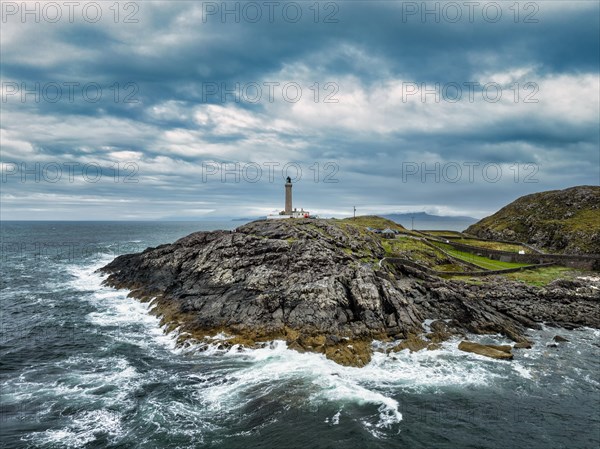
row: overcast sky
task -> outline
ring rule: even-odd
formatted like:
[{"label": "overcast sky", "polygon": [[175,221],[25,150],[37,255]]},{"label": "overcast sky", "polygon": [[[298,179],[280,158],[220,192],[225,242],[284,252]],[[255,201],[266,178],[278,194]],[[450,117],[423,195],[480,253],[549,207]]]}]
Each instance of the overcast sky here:
[{"label": "overcast sky", "polygon": [[599,3],[595,1],[487,2],[396,2],[392,1],[296,2],[81,2],[77,4],[2,1],[1,36],[2,105],[1,109],[1,219],[208,219],[257,216],[283,209],[283,186],[285,175],[294,178],[294,205],[325,216],[350,216],[355,205],[359,214],[414,211],[484,217],[525,193],[600,182],[599,118]]}]

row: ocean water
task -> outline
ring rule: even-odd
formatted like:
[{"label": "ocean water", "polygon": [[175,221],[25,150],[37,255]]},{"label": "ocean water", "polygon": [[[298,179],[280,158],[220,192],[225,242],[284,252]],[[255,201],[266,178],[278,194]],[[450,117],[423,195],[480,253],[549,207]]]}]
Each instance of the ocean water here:
[{"label": "ocean water", "polygon": [[[496,361],[456,350],[457,341],[446,342],[442,350],[411,353],[404,351],[391,357],[378,353],[366,368],[341,367],[319,355],[296,353],[277,341],[255,350],[235,348],[226,351],[214,346],[202,352],[197,346],[176,349],[172,337],[164,334],[156,318],[148,314],[148,306],[126,297],[127,292],[101,287],[102,277],[94,271],[121,254],[172,241],[193,231],[235,227],[241,223],[55,222],[2,222],[2,244],[0,340],[0,447],[7,448],[344,448],[600,448],[600,331],[592,329],[567,330],[548,328],[530,333],[536,347],[518,352],[512,362]],[[557,333],[571,340],[554,349],[546,346]],[[500,343],[506,341],[501,336],[485,336],[477,340]]]}]

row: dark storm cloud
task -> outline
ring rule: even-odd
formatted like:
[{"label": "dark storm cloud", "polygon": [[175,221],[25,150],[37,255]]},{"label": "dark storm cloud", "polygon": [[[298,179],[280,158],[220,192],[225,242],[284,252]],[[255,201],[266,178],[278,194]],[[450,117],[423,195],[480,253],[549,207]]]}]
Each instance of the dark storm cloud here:
[{"label": "dark storm cloud", "polygon": [[[503,18],[494,24],[477,10],[471,24],[465,14],[458,23],[406,14],[411,2],[336,2],[335,23],[324,23],[326,3],[320,4],[320,20],[315,24],[308,3],[301,3],[303,18],[294,24],[276,14],[274,22],[222,21],[218,14],[203,18],[202,2],[139,3],[138,23],[86,22],[24,23],[9,17],[2,27],[2,81],[16,86],[56,83],[64,88],[61,101],[36,101],[13,94],[2,103],[2,162],[94,161],[104,166],[129,159],[139,164],[139,184],[103,183],[82,184],[14,182],[3,183],[3,219],[29,216],[26,212],[52,200],[81,219],[74,204],[96,203],[99,217],[105,210],[118,215],[120,198],[135,202],[139,213],[127,212],[141,218],[173,217],[182,206],[164,206],[175,197],[193,211],[184,216],[247,215],[279,206],[279,183],[261,178],[259,182],[202,182],[202,163],[298,162],[306,174],[301,182],[305,205],[331,213],[342,213],[355,203],[369,204],[384,211],[427,207],[455,213],[485,214],[530,191],[598,183],[598,68],[600,59],[598,5],[591,2],[536,2],[535,23],[522,23],[528,11],[522,10],[516,24],[508,3],[501,3]],[[313,83],[335,82],[337,104],[321,104],[283,102],[279,93],[272,103],[263,97],[255,104],[207,94],[207,86],[232,89],[237,84],[283,82],[299,82],[306,97]],[[471,104],[465,96],[457,103],[419,101],[419,95],[404,103],[398,96],[403,84],[497,82],[503,87],[503,102],[476,101]],[[406,163],[428,166],[470,162],[503,165],[505,172],[499,181],[459,179],[456,183],[414,176],[402,180],[402,169]],[[507,99],[513,82],[539,85],[536,104],[512,103]],[[337,183],[310,182],[312,164],[323,165],[331,161],[338,165]],[[508,166],[537,163],[537,183],[513,182]],[[82,97],[81,87],[92,84],[103,90],[96,102]],[[63,83],[79,83],[71,102]],[[114,198],[111,210],[101,201]]]}]

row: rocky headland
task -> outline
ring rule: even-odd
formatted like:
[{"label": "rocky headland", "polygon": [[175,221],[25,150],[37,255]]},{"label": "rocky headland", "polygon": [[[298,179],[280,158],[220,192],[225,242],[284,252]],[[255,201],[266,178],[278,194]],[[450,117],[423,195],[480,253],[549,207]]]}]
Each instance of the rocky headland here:
[{"label": "rocky headland", "polygon": [[529,243],[547,252],[570,254],[600,254],[600,186],[575,186],[567,189],[541,192],[521,197],[504,207],[494,214],[470,226],[465,232],[481,238]]},{"label": "rocky headland", "polygon": [[571,328],[581,326],[600,327],[600,292],[597,285],[583,279],[555,280],[542,288],[498,277],[491,281],[476,283],[448,280],[427,275],[415,269],[386,263],[382,238],[347,220],[289,219],[251,222],[232,231],[196,232],[173,243],[147,249],[141,253],[121,255],[100,270],[107,275],[105,284],[120,289],[130,289],[129,295],[143,301],[152,301],[155,313],[161,317],[168,330],[178,332],[180,344],[190,339],[201,342],[220,333],[234,337],[221,341],[225,345],[240,344],[250,346],[274,339],[284,339],[292,349],[323,353],[329,358],[344,365],[363,366],[371,360],[373,339],[396,342],[390,351],[432,349],[451,337],[468,333],[483,334],[502,334],[517,343],[515,347],[528,347],[527,328],[538,328],[540,323]]}]

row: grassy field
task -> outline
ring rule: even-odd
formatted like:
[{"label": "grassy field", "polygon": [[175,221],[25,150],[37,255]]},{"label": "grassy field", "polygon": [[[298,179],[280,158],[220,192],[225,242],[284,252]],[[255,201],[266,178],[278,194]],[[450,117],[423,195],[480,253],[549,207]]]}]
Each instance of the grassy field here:
[{"label": "grassy field", "polygon": [[349,227],[353,227],[358,230],[363,234],[371,232],[366,229],[368,227],[381,230],[388,228],[400,232],[401,234],[418,236],[419,234],[405,228],[403,226],[388,219],[376,216],[359,216],[355,218],[348,218],[341,220],[335,220],[336,224],[342,228]]},{"label": "grassy field", "polygon": [[[570,268],[557,266],[551,266],[512,273],[497,275],[512,280],[532,285],[539,287],[543,287],[558,279],[568,279],[580,276],[587,276],[594,275],[594,273],[588,273]],[[471,277],[467,275],[459,275],[453,276],[444,276],[453,280],[460,280],[465,282],[479,285],[490,282],[495,282],[493,278],[479,277]]]},{"label": "grassy field", "polygon": [[425,234],[427,234],[438,237],[441,236],[449,236],[462,237],[462,233],[455,231],[443,231],[433,230],[431,231],[423,230],[419,232],[421,232]]},{"label": "grassy field", "polygon": [[449,245],[441,243],[435,243],[435,245],[440,247],[451,255],[456,258],[476,265],[484,269],[491,270],[497,270],[522,267],[530,265],[531,264],[504,262],[499,261],[457,250]]},{"label": "grassy field", "polygon": [[433,237],[442,238],[446,236],[449,237],[455,237],[453,241],[464,244],[488,249],[515,252],[524,251],[527,253],[531,253],[530,249],[519,244],[503,243],[495,241],[488,241],[475,238],[465,238],[461,233],[454,231],[420,231]]},{"label": "grassy field", "polygon": [[517,252],[521,251],[525,251],[525,253],[531,253],[531,250],[528,248],[518,244],[514,244],[504,243],[492,241],[487,241],[475,239],[461,239],[456,242],[459,243],[488,249],[504,251],[519,253]]},{"label": "grassy field", "polygon": [[338,224],[340,224],[360,227],[364,228],[369,227],[382,230],[386,228],[390,228],[390,229],[404,232],[408,232],[404,227],[390,220],[381,217],[375,216],[359,216],[355,218],[348,218],[338,221]]},{"label": "grassy field", "polygon": [[381,244],[385,250],[387,257],[401,257],[408,258],[431,268],[442,271],[454,271],[459,272],[465,270],[460,265],[452,263],[452,260],[446,256],[443,252],[435,249],[423,242],[414,238],[400,236],[393,239],[381,239]]},{"label": "grassy field", "polygon": [[534,270],[530,270],[502,275],[510,279],[527,283],[533,285],[540,286],[544,286],[557,279],[563,278],[571,278],[585,275],[585,273],[568,267],[552,266],[539,268]]},{"label": "grassy field", "polygon": [[438,271],[447,272],[454,272],[458,273],[466,271],[463,267],[457,264],[447,263],[444,264],[441,264],[433,266],[432,268]]}]

